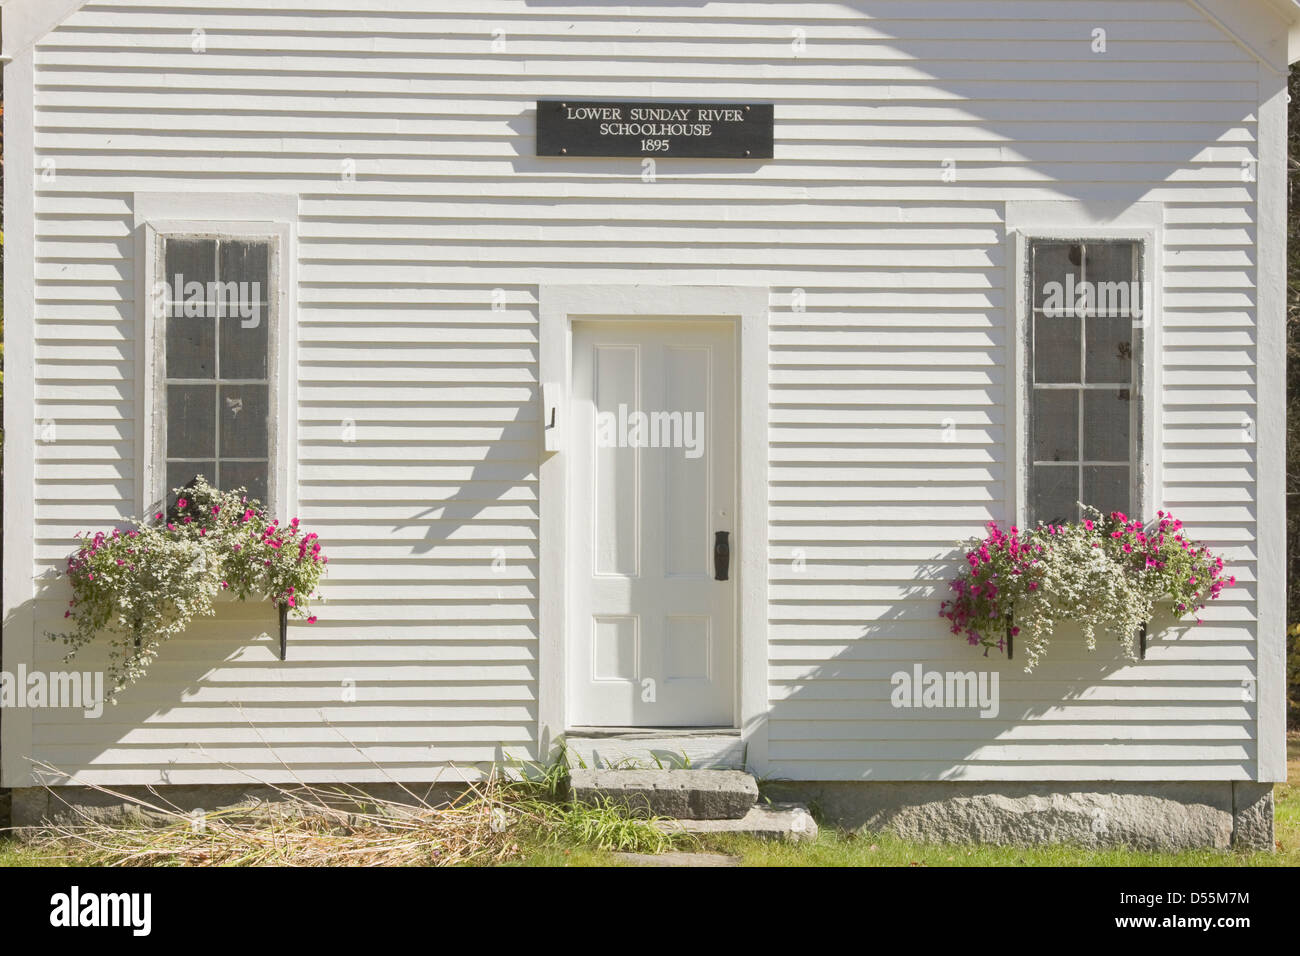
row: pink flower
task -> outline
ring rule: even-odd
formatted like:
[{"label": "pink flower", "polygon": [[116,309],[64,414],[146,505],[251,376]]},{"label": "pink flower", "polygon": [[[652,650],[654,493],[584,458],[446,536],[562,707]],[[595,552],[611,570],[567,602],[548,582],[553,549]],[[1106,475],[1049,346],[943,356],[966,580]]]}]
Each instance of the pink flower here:
[{"label": "pink flower", "polygon": [[181,508],[187,507],[188,503],[187,499],[183,498],[179,498],[177,502],[177,506]]},{"label": "pink flower", "polygon": [[318,618],[314,615],[307,618],[307,623],[312,624],[316,623],[317,619]]}]

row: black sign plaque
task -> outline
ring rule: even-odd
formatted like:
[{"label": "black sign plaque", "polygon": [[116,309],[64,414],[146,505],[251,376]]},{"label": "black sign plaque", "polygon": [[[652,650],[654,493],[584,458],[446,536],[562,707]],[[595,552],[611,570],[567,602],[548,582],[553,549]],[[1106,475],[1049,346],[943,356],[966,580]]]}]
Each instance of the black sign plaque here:
[{"label": "black sign plaque", "polygon": [[538,156],[601,157],[657,157],[769,159],[773,156],[774,104],[541,100],[536,103],[536,151]]}]

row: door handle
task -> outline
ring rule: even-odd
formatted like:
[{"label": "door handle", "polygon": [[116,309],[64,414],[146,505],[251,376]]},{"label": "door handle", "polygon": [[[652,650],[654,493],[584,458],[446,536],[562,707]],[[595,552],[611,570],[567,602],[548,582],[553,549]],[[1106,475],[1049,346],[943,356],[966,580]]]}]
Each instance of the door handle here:
[{"label": "door handle", "polygon": [[722,581],[728,580],[730,558],[729,531],[716,531],[715,535],[714,552],[715,580]]}]

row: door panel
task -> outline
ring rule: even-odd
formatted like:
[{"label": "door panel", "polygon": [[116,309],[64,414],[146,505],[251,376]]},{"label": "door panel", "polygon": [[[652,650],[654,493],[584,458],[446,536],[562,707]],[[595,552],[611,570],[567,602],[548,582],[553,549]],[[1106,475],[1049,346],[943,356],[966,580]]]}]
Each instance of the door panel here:
[{"label": "door panel", "polygon": [[611,320],[574,323],[569,553],[571,580],[568,650],[569,722],[571,726],[733,726],[736,669],[735,582],[714,580],[714,533],[734,532],[735,478],[735,349],[732,325],[724,322]]}]

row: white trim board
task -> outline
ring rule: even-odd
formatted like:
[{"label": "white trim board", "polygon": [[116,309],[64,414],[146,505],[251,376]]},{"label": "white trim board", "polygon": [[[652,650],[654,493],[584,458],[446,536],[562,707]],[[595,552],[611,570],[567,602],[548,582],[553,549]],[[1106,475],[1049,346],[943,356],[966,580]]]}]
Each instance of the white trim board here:
[{"label": "white trim board", "polygon": [[1256,244],[1256,405],[1255,456],[1257,471],[1255,514],[1256,556],[1256,781],[1267,783],[1284,782],[1287,776],[1286,735],[1286,495],[1285,490],[1286,408],[1287,152],[1288,99],[1287,78],[1260,67],[1259,158],[1256,192],[1257,239]]},{"label": "white trim board", "polygon": [[[764,287],[722,286],[654,286],[544,285],[539,288],[539,375],[543,425],[550,424],[552,411],[562,417],[571,395],[573,320],[582,318],[675,319],[693,317],[736,321],[738,329],[738,509],[734,552],[737,556],[739,652],[737,710],[750,768],[761,773],[767,765],[768,361],[768,289]],[[539,632],[538,741],[543,760],[567,728],[565,673],[568,573],[565,556],[569,524],[564,421],[556,417],[557,435],[548,443],[539,434]]]},{"label": "white trim board", "polygon": [[[3,452],[5,504],[3,536],[3,661],[9,666],[34,659],[35,641],[35,501],[35,232],[34,53],[28,48],[3,68],[9,98],[3,119],[7,166],[4,181],[4,203],[6,227],[4,301],[7,380],[3,413],[5,440]],[[29,759],[33,752],[33,724],[31,708],[13,707],[0,714],[0,787],[25,787],[33,784]]]}]

